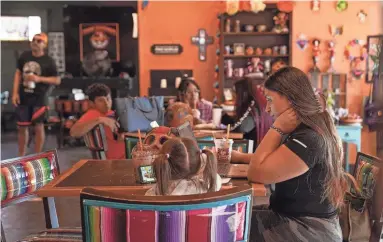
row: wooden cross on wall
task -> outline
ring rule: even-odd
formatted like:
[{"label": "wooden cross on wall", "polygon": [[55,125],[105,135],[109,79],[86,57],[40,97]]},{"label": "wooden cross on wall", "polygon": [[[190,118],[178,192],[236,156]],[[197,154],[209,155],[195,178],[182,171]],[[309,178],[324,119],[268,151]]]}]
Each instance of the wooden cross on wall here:
[{"label": "wooden cross on wall", "polygon": [[214,38],[212,37],[207,35],[207,33],[205,29],[199,29],[198,31],[198,35],[191,38],[192,43],[198,46],[199,48],[199,60],[204,61],[206,61],[206,53],[207,45],[211,44],[214,42]]}]

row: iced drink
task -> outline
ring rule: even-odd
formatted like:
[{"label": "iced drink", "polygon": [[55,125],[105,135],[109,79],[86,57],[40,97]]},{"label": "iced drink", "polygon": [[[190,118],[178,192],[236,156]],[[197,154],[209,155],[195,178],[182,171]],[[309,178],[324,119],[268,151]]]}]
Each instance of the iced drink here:
[{"label": "iced drink", "polygon": [[131,154],[135,173],[135,177],[137,182],[140,182],[139,167],[142,166],[148,165],[152,165],[153,162],[157,155],[158,151],[153,150],[149,147],[147,145],[143,145],[143,149],[141,150],[138,144],[136,147],[134,147]]},{"label": "iced drink", "polygon": [[217,160],[218,162],[222,162],[229,163],[231,159],[231,154],[232,150],[233,140],[231,139],[215,139],[215,141],[214,141],[217,154]]}]

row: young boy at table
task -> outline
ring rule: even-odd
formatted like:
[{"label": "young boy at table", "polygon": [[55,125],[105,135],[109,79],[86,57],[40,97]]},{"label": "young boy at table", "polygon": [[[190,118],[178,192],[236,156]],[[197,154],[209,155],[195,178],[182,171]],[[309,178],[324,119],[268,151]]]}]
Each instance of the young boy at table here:
[{"label": "young boy at table", "polygon": [[111,109],[112,106],[111,91],[109,87],[103,84],[95,83],[88,87],[87,92],[88,97],[91,102],[91,108],[84,114],[81,117],[72,127],[70,131],[71,136],[75,137],[79,137],[83,136],[90,131],[96,126],[100,124],[104,125],[106,136],[108,149],[106,153],[107,159],[125,159],[125,146],[123,140],[121,139],[116,140],[113,133],[117,134],[119,126],[118,122],[114,118],[115,114]]}]

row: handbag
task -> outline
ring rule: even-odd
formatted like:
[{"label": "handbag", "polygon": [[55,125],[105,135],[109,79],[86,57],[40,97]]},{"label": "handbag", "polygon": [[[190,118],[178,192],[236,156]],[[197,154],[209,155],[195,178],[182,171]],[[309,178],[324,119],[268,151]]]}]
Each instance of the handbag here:
[{"label": "handbag", "polygon": [[116,97],[114,101],[116,109],[117,119],[120,124],[120,129],[125,132],[135,132],[138,130],[146,132],[152,128],[150,124],[155,121],[161,126],[164,122],[164,96],[155,96],[153,97],[137,97],[117,98]]},{"label": "handbag", "polygon": [[344,205],[341,207],[339,215],[340,226],[341,226],[343,237],[343,241],[358,242],[364,242],[369,241],[371,234],[371,222],[369,214],[368,204],[368,200],[363,196],[357,183],[354,177],[347,173],[347,176],[351,182],[350,184],[351,186],[350,190],[346,192]]}]

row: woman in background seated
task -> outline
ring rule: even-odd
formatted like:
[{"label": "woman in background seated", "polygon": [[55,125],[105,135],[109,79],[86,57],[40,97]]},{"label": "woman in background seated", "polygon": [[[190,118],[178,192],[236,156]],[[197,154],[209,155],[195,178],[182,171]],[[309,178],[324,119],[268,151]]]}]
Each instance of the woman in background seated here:
[{"label": "woman in background seated", "polygon": [[188,78],[182,80],[178,88],[178,94],[177,101],[179,101],[188,104],[191,108],[193,113],[193,117],[198,121],[194,124],[208,124],[212,122],[212,111],[213,105],[212,103],[201,98],[200,95],[201,91],[199,85],[192,79]]},{"label": "woman in background seated", "polygon": [[270,113],[275,119],[273,124],[257,148],[254,154],[245,154],[233,151],[231,160],[250,163],[248,174],[248,181],[269,184],[276,183],[276,187],[270,198],[270,207],[254,207],[253,212],[250,235],[251,241],[269,242],[280,241],[317,241],[323,242],[342,241],[342,232],[339,224],[338,211],[343,202],[346,185],[344,170],[342,166],[343,156],[342,144],[335,127],[333,120],[321,103],[320,97],[315,94],[308,78],[305,73],[295,67],[285,67],[272,74],[265,83],[265,93],[267,101],[266,111]]},{"label": "woman in background seated", "polygon": [[272,119],[270,115],[265,111],[266,105],[266,99],[264,95],[260,85],[257,86],[255,91],[252,84],[252,80],[248,79],[244,79],[235,83],[236,99],[236,113],[235,117],[231,117],[227,114],[223,115],[222,122],[224,125],[231,124],[232,130],[235,132],[239,132],[244,134],[244,139],[254,140],[258,145],[270,127],[272,123]]},{"label": "woman in background seated", "polygon": [[[220,188],[217,185],[217,163],[214,155],[212,152],[205,150],[200,153],[199,149],[194,150],[190,149],[193,153],[189,153],[186,146],[190,146],[191,142],[188,138],[174,138],[165,142],[162,147],[158,156],[155,160],[153,164],[156,176],[157,182],[153,187],[146,192],[146,195],[185,195],[198,194],[216,191]],[[199,174],[202,166],[202,154],[206,154],[207,160],[206,165],[202,173],[203,180]],[[198,154],[194,153],[198,151]]]}]

